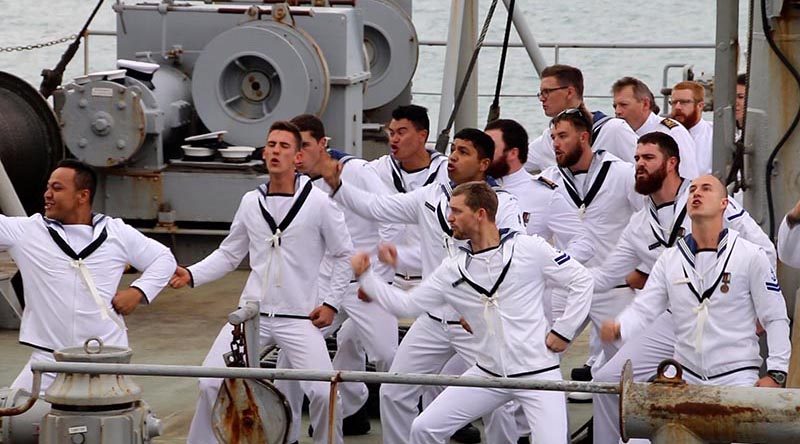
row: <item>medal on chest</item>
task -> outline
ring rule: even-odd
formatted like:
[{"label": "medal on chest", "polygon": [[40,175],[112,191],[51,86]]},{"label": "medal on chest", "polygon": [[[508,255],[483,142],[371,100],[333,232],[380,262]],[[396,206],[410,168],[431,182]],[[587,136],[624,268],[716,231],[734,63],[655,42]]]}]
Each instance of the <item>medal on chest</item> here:
[{"label": "medal on chest", "polygon": [[731,278],[731,273],[729,272],[725,272],[722,276],[722,283],[720,287],[720,291],[723,293],[728,293],[728,292],[730,288],[729,286]]}]

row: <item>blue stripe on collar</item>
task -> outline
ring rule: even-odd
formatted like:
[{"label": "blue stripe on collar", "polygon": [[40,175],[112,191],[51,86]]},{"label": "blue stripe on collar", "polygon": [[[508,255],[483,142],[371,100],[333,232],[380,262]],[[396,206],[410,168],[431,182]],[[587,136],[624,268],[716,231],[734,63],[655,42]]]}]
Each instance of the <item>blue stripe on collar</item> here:
[{"label": "blue stripe on collar", "polygon": [[[682,238],[692,255],[696,255],[698,250],[697,243],[692,234],[690,233]],[[726,228],[720,232],[718,240],[718,256],[724,251],[727,244],[727,240],[728,229]]]}]

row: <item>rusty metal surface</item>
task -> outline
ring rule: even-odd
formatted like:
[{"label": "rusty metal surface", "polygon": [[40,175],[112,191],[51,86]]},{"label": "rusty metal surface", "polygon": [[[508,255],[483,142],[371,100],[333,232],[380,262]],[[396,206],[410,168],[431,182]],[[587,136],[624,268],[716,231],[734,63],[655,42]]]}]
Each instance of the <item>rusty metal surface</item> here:
[{"label": "rusty metal surface", "polygon": [[291,410],[285,397],[269,383],[261,380],[225,379],[220,389],[213,411],[213,425],[215,434],[220,443],[231,444],[285,444],[288,438],[289,426],[291,422]]},{"label": "rusty metal surface", "polygon": [[648,384],[634,383],[630,378],[630,374],[624,374],[620,408],[621,416],[621,435],[626,443],[629,438],[650,438],[661,428],[670,424],[679,424],[696,435],[700,439],[712,442],[750,442],[795,443],[800,442],[800,390],[746,387],[706,386],[675,383],[675,381]]}]

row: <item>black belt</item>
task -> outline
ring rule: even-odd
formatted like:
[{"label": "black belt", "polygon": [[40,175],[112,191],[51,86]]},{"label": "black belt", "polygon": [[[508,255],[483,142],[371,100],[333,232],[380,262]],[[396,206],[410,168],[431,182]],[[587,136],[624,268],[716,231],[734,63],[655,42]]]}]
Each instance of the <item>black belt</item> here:
[{"label": "black belt", "polygon": [[[559,365],[554,366],[542,369],[525,372],[509,375],[505,376],[511,378],[528,376],[543,373],[549,371],[559,369]],[[475,364],[479,369],[492,376],[498,377],[502,377],[502,375],[493,372],[483,367],[479,364]]]},{"label": "black belt", "polygon": [[276,314],[260,313],[261,316],[267,317],[282,318],[295,319],[310,320],[309,316],[298,315],[286,314]]},{"label": "black belt", "polygon": [[752,370],[759,371],[761,367],[755,366],[749,366],[736,369],[721,373],[716,375],[704,377],[684,366],[681,368],[688,373],[700,379],[704,379],[708,380],[730,375],[739,372],[748,370]]},{"label": "black belt", "polygon": [[625,283],[626,284],[621,284],[614,287],[613,288],[613,289],[628,288],[629,288],[629,285]]},{"label": "black belt", "polygon": [[458,320],[454,321],[449,320],[445,321],[444,320],[429,313],[426,313],[429,318],[435,321],[440,323],[444,323],[448,325],[461,325],[461,321]]},{"label": "black belt", "polygon": [[416,280],[422,280],[422,276],[411,276],[398,273],[395,273],[395,277],[398,277],[402,279],[407,281]]}]

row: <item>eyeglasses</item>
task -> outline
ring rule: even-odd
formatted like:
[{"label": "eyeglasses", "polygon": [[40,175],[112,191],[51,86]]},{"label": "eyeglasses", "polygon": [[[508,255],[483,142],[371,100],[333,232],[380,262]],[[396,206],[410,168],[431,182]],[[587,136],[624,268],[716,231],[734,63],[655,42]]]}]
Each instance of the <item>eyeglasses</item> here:
[{"label": "eyeglasses", "polygon": [[681,105],[681,106],[686,105],[693,103],[696,103],[696,101],[692,99],[676,99],[672,100],[668,100],[670,101],[668,102],[670,106]]},{"label": "eyeglasses", "polygon": [[554,128],[557,123],[566,120],[570,120],[573,124],[577,123],[588,131],[591,131],[592,123],[586,115],[578,108],[568,108],[561,112],[552,119],[550,123],[550,128]]},{"label": "eyeglasses", "polygon": [[544,99],[548,98],[551,93],[555,91],[565,89],[570,87],[568,86],[559,86],[561,87],[551,88],[544,88],[540,90],[541,91],[536,94],[536,97],[540,99]]}]

